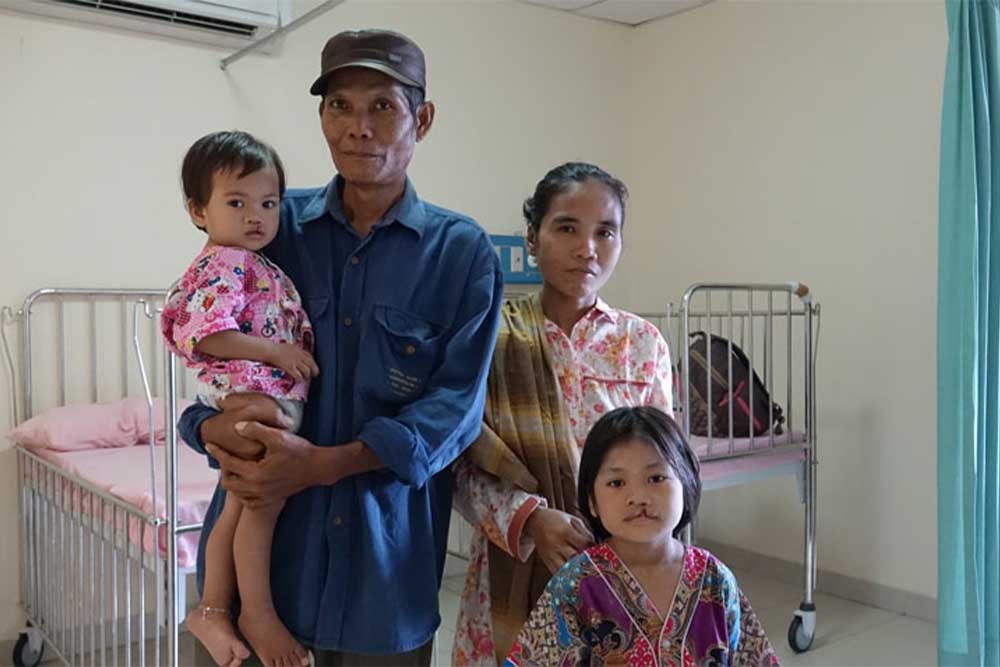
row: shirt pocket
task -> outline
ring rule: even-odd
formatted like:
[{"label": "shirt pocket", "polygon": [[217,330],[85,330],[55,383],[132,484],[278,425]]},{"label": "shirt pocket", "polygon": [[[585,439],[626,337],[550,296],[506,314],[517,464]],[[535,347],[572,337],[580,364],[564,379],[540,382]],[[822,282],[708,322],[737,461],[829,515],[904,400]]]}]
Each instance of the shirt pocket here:
[{"label": "shirt pocket", "polygon": [[307,296],[302,299],[303,305],[310,320],[315,327],[316,322],[321,320],[328,310],[331,297],[324,295],[318,296]]},{"label": "shirt pocket", "polygon": [[646,400],[655,378],[648,360],[629,357],[624,360],[595,356],[586,363],[582,373],[583,399],[585,404],[602,405],[605,410],[621,407],[639,405]]},{"label": "shirt pocket", "polygon": [[442,331],[441,327],[419,316],[390,306],[375,305],[372,312],[372,320],[366,336],[361,340],[358,374],[360,390],[363,395],[388,403],[400,403],[414,400],[423,394],[428,380],[436,366],[441,345]]}]

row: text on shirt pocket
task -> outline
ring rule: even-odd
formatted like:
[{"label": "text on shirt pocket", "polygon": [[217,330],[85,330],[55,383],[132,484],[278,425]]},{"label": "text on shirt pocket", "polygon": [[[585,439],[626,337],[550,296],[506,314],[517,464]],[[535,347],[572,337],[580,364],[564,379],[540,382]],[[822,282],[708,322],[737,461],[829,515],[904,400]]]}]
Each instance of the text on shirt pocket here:
[{"label": "text on shirt pocket", "polygon": [[423,393],[426,383],[436,364],[439,350],[442,328],[414,314],[387,305],[376,305],[373,310],[373,319],[369,336],[362,340],[359,369],[364,376],[358,376],[362,389],[376,398],[388,402],[401,402],[417,398]]}]

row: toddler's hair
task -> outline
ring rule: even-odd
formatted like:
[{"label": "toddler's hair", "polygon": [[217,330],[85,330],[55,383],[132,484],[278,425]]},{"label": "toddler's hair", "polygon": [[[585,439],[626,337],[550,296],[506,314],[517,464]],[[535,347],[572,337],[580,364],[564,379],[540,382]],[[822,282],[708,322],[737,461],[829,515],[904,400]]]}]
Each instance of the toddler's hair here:
[{"label": "toddler's hair", "polygon": [[210,200],[214,173],[232,171],[241,178],[269,166],[276,170],[279,182],[279,197],[285,192],[285,177],[282,163],[275,150],[269,145],[242,131],[222,131],[209,134],[197,140],[186,153],[181,170],[182,185],[185,198],[197,206],[206,206]]}]

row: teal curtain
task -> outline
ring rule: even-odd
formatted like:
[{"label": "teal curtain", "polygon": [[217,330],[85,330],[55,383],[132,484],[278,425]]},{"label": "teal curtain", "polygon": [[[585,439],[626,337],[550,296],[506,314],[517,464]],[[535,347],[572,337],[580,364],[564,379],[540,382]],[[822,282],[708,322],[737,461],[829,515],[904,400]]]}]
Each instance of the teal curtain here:
[{"label": "teal curtain", "polygon": [[1000,113],[1000,0],[946,0],[949,39],[943,103],[940,176],[937,353],[938,387],[938,558],[939,664],[1000,666],[1000,444],[1000,357]]}]

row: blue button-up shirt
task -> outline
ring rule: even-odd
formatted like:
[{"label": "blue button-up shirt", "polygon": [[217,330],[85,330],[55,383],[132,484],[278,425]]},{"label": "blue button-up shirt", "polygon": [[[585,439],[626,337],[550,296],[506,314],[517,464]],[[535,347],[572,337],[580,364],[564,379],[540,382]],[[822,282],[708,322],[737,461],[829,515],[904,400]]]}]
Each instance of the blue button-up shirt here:
[{"label": "blue button-up shirt", "polygon": [[[342,181],[339,176],[325,188],[288,191],[282,201],[280,233],[263,252],[290,276],[300,293],[316,334],[315,356],[322,373],[312,381],[300,434],[319,446],[334,446],[361,439],[386,465],[385,469],[349,477],[331,486],[312,487],[288,499],[274,533],[271,570],[272,595],[278,615],[297,639],[311,647],[371,654],[403,653],[427,643],[439,625],[438,594],[446,550],[453,481],[449,466],[480,432],[486,380],[497,328],[502,288],[500,267],[488,235],[471,219],[420,200],[408,181],[404,196],[363,239],[348,224],[341,202]],[[200,424],[216,412],[197,404],[182,414],[179,431],[186,441],[203,453]],[[225,493],[218,487],[206,516],[198,564],[199,580],[204,572],[205,537],[221,511]]]}]

